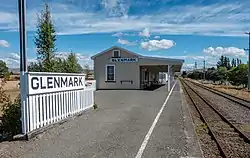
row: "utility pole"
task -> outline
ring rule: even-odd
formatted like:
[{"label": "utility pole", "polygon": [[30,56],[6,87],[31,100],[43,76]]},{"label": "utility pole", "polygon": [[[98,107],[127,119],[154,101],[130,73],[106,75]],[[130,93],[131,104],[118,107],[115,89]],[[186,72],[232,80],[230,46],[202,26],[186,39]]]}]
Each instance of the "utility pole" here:
[{"label": "utility pole", "polygon": [[19,21],[19,29],[20,39],[19,37],[20,43],[20,85],[21,103],[21,118],[20,120],[22,124],[22,133],[25,134],[27,133],[26,123],[27,117],[26,110],[27,112],[27,99],[26,101],[28,87],[27,80],[28,80],[27,73],[27,66],[26,47],[26,0],[18,0]]},{"label": "utility pole", "polygon": [[248,49],[244,49],[247,50],[248,50],[248,91],[250,91],[250,32],[246,32],[245,34],[247,34],[249,38],[248,41],[249,42]]},{"label": "utility pole", "polygon": [[19,16],[19,24],[20,40],[20,73],[25,72],[27,72],[27,65],[26,48],[26,0],[18,0]]},{"label": "utility pole", "polygon": [[203,72],[203,78],[205,81],[205,58],[203,62],[204,63]]}]

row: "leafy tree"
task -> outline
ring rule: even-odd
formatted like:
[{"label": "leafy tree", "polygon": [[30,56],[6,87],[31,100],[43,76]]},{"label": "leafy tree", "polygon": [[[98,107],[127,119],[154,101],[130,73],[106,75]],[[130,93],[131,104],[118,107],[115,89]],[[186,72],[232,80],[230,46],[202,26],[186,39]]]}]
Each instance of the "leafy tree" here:
[{"label": "leafy tree", "polygon": [[225,66],[224,62],[225,64],[224,60],[224,56],[221,56],[218,62],[217,63],[217,68],[223,66]]},{"label": "leafy tree", "polygon": [[43,71],[42,66],[42,64],[41,63],[31,62],[28,67],[28,71],[35,72],[39,72]]},{"label": "leafy tree", "polygon": [[185,78],[187,76],[187,72],[185,71],[183,71],[181,76]]},{"label": "leafy tree", "polygon": [[203,73],[199,71],[195,71],[193,72],[188,74],[187,77],[193,79],[197,80],[202,79],[203,79]]},{"label": "leafy tree", "polygon": [[67,68],[66,70],[67,64],[67,63],[65,59],[60,58],[56,58],[55,63],[55,72],[66,73],[67,73]]},{"label": "leafy tree", "polygon": [[69,53],[71,54],[67,57],[66,61],[66,65],[65,69],[66,71],[64,72],[71,73],[77,73],[82,71],[82,69],[78,62],[77,58],[75,53]]},{"label": "leafy tree", "polygon": [[4,74],[8,73],[8,68],[6,63],[2,60],[0,60],[0,75],[4,75]]},{"label": "leafy tree", "polygon": [[248,68],[247,64],[241,64],[236,67],[234,67],[228,72],[227,76],[228,75],[229,82],[232,84],[237,86],[242,85],[245,87],[247,86],[248,78]]},{"label": "leafy tree", "polygon": [[217,80],[221,82],[221,83],[225,81],[227,78],[227,68],[225,67],[219,67],[216,74],[217,76]]},{"label": "leafy tree", "polygon": [[227,57],[225,57],[225,62],[226,60],[225,66],[228,70],[231,69],[230,59]]},{"label": "leafy tree", "polygon": [[233,58],[231,63],[232,67],[236,67],[236,63],[237,64],[235,59]]},{"label": "leafy tree", "polygon": [[41,11],[40,17],[39,15],[38,17],[38,21],[36,34],[35,39],[34,41],[37,48],[37,59],[42,66],[42,70],[46,72],[53,72],[55,69],[54,52],[56,51],[55,44],[56,39],[55,30],[53,25],[49,7],[47,3],[45,5],[45,9]]}]

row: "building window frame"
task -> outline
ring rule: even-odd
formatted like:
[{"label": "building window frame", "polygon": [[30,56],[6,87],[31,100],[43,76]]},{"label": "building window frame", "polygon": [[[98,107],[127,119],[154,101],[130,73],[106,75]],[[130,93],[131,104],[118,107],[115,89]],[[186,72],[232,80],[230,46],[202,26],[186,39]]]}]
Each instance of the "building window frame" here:
[{"label": "building window frame", "polygon": [[[116,82],[116,68],[114,64],[107,64],[105,67],[105,82]],[[113,80],[108,79],[108,74],[109,76],[108,71],[108,67],[113,67],[113,72],[114,70],[113,75],[114,75]]]},{"label": "building window frame", "polygon": [[[113,51],[113,55],[112,53],[113,56],[111,57],[116,58],[120,58],[121,57],[121,53],[120,50],[116,49],[114,50]],[[115,56],[115,52],[118,51],[118,56]]]}]

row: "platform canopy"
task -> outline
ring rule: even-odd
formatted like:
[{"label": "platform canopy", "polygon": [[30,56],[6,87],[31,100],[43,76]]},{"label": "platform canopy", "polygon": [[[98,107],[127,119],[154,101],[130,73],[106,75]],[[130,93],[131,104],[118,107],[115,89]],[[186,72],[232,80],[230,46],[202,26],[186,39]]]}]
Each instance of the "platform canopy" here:
[{"label": "platform canopy", "polygon": [[143,56],[139,56],[140,60],[139,61],[139,65],[146,66],[150,66],[150,67],[154,66],[154,67],[156,66],[159,70],[160,68],[161,72],[166,72],[168,70],[168,66],[171,65],[171,68],[173,72],[180,72],[183,64],[184,62],[184,60],[180,59],[165,58],[161,57],[157,57]]}]

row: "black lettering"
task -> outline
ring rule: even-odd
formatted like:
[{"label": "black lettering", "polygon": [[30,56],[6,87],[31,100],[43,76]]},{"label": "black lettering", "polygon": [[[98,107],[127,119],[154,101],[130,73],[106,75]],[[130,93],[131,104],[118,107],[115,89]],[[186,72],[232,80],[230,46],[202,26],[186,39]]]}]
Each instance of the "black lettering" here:
[{"label": "black lettering", "polygon": [[66,86],[64,87],[68,87],[67,82],[67,76],[64,81],[63,77],[61,77],[61,87]]},{"label": "black lettering", "polygon": [[82,77],[79,77],[79,86],[83,86]]},{"label": "black lettering", "polygon": [[47,87],[48,89],[53,88],[52,82],[53,84],[52,79],[54,78],[50,77],[47,77]]},{"label": "black lettering", "polygon": [[74,77],[74,86],[76,86],[77,85],[78,87],[78,78],[76,77]]},{"label": "black lettering", "polygon": [[34,85],[34,80],[38,81],[40,80],[36,77],[32,77],[31,81],[31,85],[32,89],[37,90],[39,87],[39,82],[36,82],[36,85]]},{"label": "black lettering", "polygon": [[71,78],[70,76],[69,85],[69,86],[73,86],[72,76]]},{"label": "black lettering", "polygon": [[54,77],[54,88],[58,87],[59,89],[60,85],[60,78],[58,77],[59,78]]},{"label": "black lettering", "polygon": [[43,85],[42,77],[40,77],[40,83],[41,89],[46,89],[46,86]]}]

